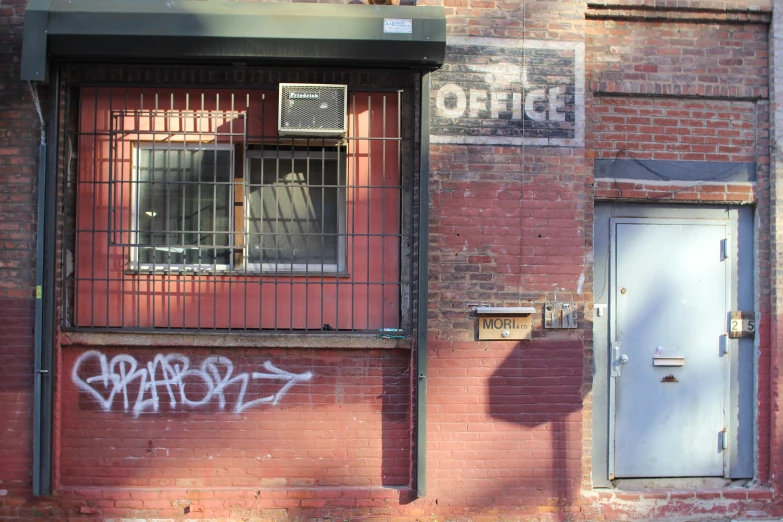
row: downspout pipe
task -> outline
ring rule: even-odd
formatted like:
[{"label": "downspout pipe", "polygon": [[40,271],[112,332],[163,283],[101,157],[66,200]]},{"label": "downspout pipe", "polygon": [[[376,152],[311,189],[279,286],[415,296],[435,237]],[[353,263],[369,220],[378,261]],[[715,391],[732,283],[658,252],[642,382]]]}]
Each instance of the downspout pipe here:
[{"label": "downspout pipe", "polygon": [[37,227],[35,286],[35,315],[34,338],[34,377],[33,462],[33,495],[42,496],[41,477],[41,394],[43,374],[44,370],[42,365],[43,281],[44,222],[46,213],[45,203],[46,199],[46,173],[47,145],[43,140],[39,146],[39,154]]},{"label": "downspout pipe", "polygon": [[53,477],[53,451],[52,442],[53,408],[54,317],[55,261],[56,203],[57,199],[56,174],[58,133],[59,89],[59,71],[55,68],[50,76],[49,116],[46,140],[42,139],[39,150],[38,203],[37,221],[35,334],[34,379],[33,496],[47,496],[52,493]]},{"label": "downspout pipe", "polygon": [[416,362],[417,366],[417,391],[416,395],[417,405],[415,429],[416,433],[416,452],[415,456],[416,484],[416,497],[421,498],[426,496],[427,445],[427,388],[428,366],[428,265],[429,243],[429,176],[430,116],[430,72],[423,72],[421,79],[421,95],[419,189],[419,217],[418,270],[417,278],[418,282]]}]

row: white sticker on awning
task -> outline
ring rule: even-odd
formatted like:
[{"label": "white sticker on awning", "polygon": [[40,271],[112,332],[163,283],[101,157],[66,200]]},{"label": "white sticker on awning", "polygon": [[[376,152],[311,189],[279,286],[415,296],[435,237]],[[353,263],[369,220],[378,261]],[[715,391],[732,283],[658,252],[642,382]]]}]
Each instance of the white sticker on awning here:
[{"label": "white sticker on awning", "polygon": [[384,18],[384,33],[401,33],[412,34],[412,19],[404,19],[388,18]]}]

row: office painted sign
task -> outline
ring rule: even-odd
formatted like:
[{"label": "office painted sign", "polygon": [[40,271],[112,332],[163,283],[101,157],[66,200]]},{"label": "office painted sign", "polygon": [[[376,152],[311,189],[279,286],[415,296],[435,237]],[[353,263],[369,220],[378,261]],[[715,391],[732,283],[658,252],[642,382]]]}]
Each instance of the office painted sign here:
[{"label": "office painted sign", "polygon": [[558,42],[476,37],[455,37],[448,40],[448,56],[444,68],[433,75],[432,84],[433,103],[431,125],[431,139],[432,143],[451,144],[527,145],[580,147],[584,146],[584,44],[576,42]]}]

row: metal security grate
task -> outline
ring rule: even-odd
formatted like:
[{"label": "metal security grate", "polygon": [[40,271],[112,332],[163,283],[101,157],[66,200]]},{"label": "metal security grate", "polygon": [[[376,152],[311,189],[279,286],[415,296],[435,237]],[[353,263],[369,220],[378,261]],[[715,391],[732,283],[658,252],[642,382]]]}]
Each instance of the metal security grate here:
[{"label": "metal security grate", "polygon": [[64,325],[65,329],[339,331],[404,331],[410,328],[413,289],[414,199],[412,107],[403,101],[404,92],[351,92],[342,110],[347,114],[345,136],[340,138],[279,136],[276,127],[278,92],[271,90],[156,88],[83,86],[70,89],[69,130],[64,209]]},{"label": "metal security grate", "polygon": [[347,86],[341,85],[295,84],[280,84],[279,109],[279,131],[281,135],[294,135],[343,136],[346,131],[346,104]]}]

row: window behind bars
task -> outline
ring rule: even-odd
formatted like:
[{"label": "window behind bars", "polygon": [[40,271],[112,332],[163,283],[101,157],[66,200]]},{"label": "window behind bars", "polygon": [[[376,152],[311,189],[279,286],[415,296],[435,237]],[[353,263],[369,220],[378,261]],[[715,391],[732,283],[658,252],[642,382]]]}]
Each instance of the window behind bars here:
[{"label": "window behind bars", "polygon": [[401,125],[401,93],[350,92],[348,134],[344,139],[280,137],[276,133],[277,92],[265,91],[105,88],[82,87],[79,92],[78,131],[72,141],[76,143],[73,248],[76,254],[72,276],[72,324],[74,328],[296,330],[372,331],[407,328],[410,310],[400,304],[410,301],[413,196],[412,177],[403,167],[411,164],[402,157],[406,139]]}]

